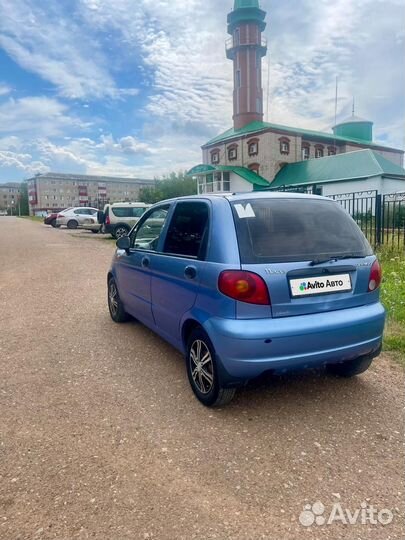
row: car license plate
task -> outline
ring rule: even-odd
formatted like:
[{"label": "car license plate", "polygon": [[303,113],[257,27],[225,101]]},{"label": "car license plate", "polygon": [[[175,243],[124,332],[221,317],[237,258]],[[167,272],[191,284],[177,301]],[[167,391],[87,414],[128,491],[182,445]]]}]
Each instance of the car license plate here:
[{"label": "car license plate", "polygon": [[336,274],[338,275],[316,276],[308,278],[292,279],[290,281],[290,285],[292,297],[301,297],[340,292],[348,292],[352,290],[352,286],[350,274]]}]

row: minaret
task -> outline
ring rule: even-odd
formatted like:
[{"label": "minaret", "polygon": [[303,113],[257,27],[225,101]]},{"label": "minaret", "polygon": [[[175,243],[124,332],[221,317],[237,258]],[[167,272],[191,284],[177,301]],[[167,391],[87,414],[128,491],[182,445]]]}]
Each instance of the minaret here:
[{"label": "minaret", "polygon": [[266,26],[265,20],[266,12],[260,9],[258,0],[235,0],[233,11],[227,15],[228,32],[232,37],[226,41],[227,58],[233,60],[234,70],[234,94],[233,98],[234,108],[233,120],[235,129],[239,129],[254,121],[263,121],[262,59],[267,54],[267,44],[266,39],[262,37],[262,33]]}]

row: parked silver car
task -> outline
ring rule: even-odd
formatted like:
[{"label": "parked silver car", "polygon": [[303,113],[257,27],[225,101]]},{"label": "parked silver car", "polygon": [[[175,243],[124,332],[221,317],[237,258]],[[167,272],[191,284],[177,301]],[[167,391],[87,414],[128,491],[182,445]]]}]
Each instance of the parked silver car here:
[{"label": "parked silver car", "polygon": [[70,229],[75,229],[81,226],[88,224],[97,223],[97,215],[98,209],[91,207],[76,207],[74,208],[70,208],[63,211],[58,214],[56,220],[56,226],[61,226],[59,225],[65,226]]}]

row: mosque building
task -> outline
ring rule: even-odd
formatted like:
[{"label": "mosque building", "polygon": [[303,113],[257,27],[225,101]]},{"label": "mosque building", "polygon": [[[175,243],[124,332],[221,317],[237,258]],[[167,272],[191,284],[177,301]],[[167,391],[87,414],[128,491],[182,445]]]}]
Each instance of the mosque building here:
[{"label": "mosque building", "polygon": [[330,133],[264,122],[262,78],[262,59],[267,55],[267,42],[262,34],[266,26],[266,12],[260,8],[259,0],[234,0],[234,7],[227,17],[227,30],[230,37],[226,42],[226,55],[233,63],[233,127],[202,145],[203,163],[193,168],[188,174],[198,178],[198,193],[253,191],[272,188],[311,187],[312,191],[324,195],[368,189],[378,189],[382,194],[405,190],[405,171],[402,167],[404,151],[382,145],[373,141],[373,122],[353,115],[344,121],[335,125]]}]

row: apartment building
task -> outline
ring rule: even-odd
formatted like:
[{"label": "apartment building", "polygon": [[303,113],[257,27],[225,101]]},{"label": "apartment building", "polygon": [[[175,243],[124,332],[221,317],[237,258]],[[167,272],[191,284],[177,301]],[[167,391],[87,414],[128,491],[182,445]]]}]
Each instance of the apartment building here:
[{"label": "apartment building", "polygon": [[9,183],[0,184],[0,211],[3,215],[3,213],[15,214],[19,212],[18,211],[21,193],[21,184],[16,182],[7,182]]},{"label": "apartment building", "polygon": [[79,206],[91,206],[99,208],[103,208],[106,203],[126,201],[139,201],[139,190],[144,187],[154,187],[155,180],[148,179],[113,177],[51,173],[41,174],[27,180],[30,215],[39,215],[49,211],[58,211],[68,207]]}]

